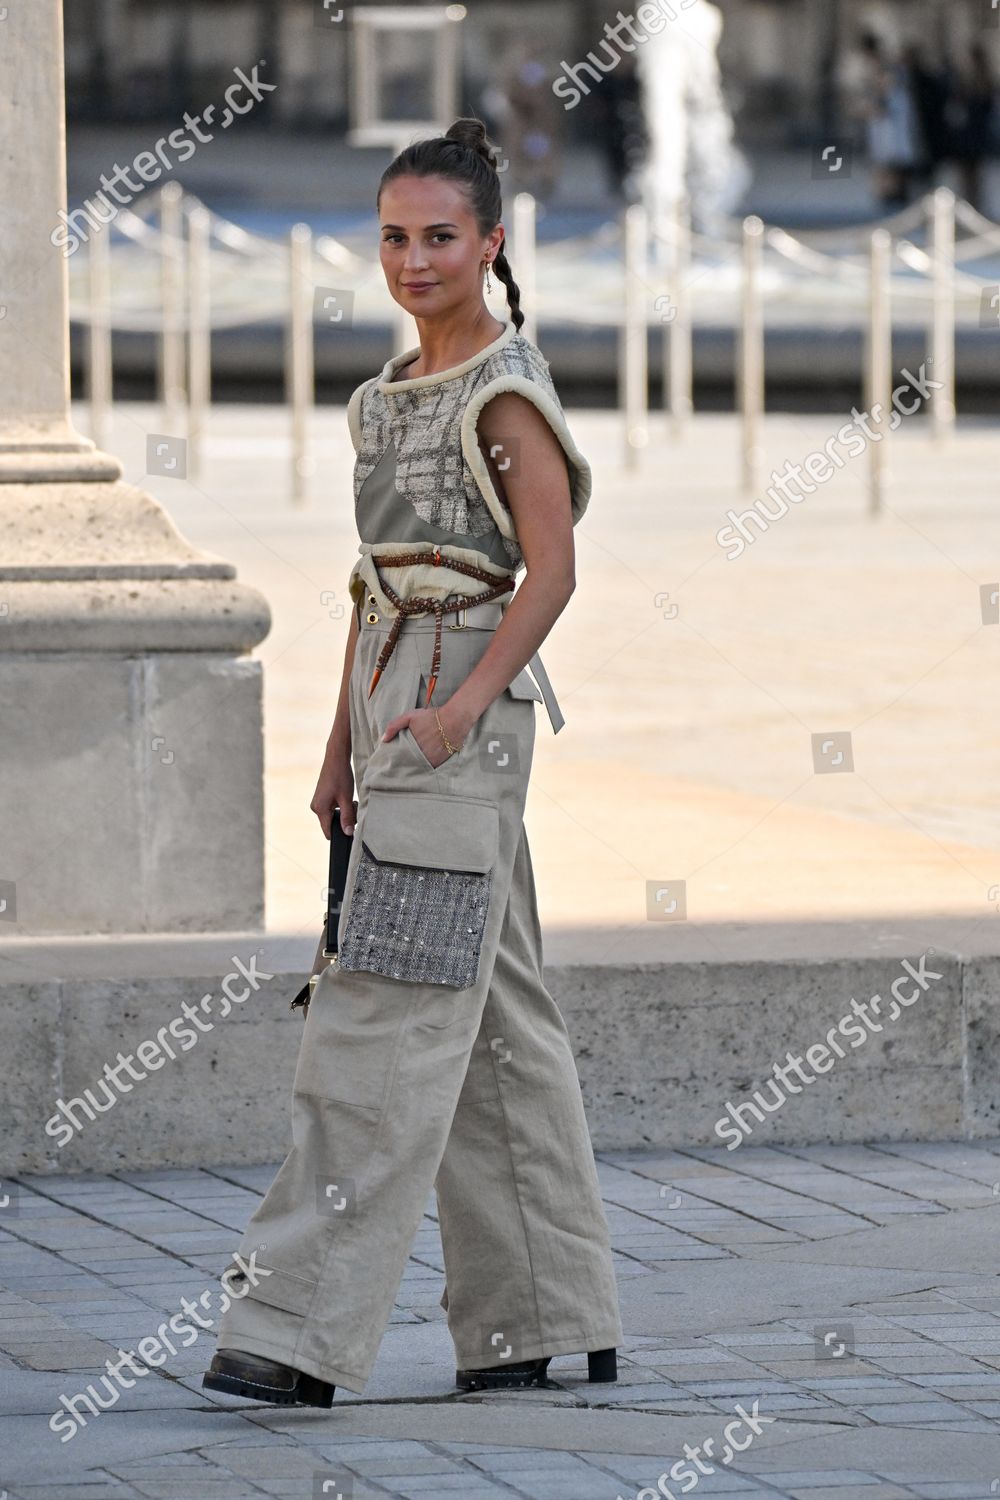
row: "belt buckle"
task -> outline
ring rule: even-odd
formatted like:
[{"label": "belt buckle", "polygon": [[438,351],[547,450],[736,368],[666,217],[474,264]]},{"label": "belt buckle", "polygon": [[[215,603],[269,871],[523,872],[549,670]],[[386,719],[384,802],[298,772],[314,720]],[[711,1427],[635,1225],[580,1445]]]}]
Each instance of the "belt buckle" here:
[{"label": "belt buckle", "polygon": [[468,628],[466,620],[467,605],[463,604],[455,613],[456,617],[455,623],[449,623],[446,628],[450,630],[460,630]]}]

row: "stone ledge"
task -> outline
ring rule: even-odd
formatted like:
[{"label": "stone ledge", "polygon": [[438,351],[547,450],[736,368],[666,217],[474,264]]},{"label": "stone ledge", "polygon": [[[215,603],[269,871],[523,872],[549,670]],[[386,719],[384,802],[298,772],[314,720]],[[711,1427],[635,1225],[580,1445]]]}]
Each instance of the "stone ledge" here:
[{"label": "stone ledge", "polygon": [[269,633],[272,611],[263,593],[232,578],[194,575],[187,577],[133,577],[80,579],[0,580],[1,617],[0,656],[7,658],[19,653],[52,658],[60,654],[75,654],[85,669],[88,659],[99,655],[148,656],[185,652],[247,654]]},{"label": "stone ledge", "polygon": [[[750,1111],[750,1144],[971,1139],[997,1135],[1000,1109],[1000,953],[935,954],[931,961],[940,977],[890,1022],[890,987],[904,957],[916,968],[929,931],[921,922],[922,943],[899,943],[900,953],[862,951],[874,935],[859,933],[856,951],[832,957],[760,957],[761,929],[742,933],[759,950],[753,958],[687,957],[671,962],[546,964],[545,978],[565,1017],[575,1052],[595,1148],[730,1144],[715,1128],[730,1104],[743,1106],[790,1050],[802,1058],[850,1013],[851,1002],[882,996],[881,1033],[867,1035],[855,1049],[838,1034],[845,1056],[816,1074],[759,1123]],[[0,1050],[8,1061],[7,1118],[0,1172],[85,1171],[280,1159],[288,1148],[290,1091],[303,1021],[287,1008],[311,964],[316,936],[238,932],[220,936],[8,941],[0,945]],[[214,997],[207,1027],[186,1050],[166,1058],[94,1120],[86,1120],[64,1145],[44,1128],[58,1101],[79,1098],[122,1053],[129,1055],[209,993]],[[237,1004],[223,1000],[223,979],[255,954],[258,971],[273,975]],[[556,947],[571,935],[552,933],[547,946]]]},{"label": "stone ledge", "polygon": [[[542,920],[546,968],[573,966],[616,969],[626,960],[632,964],[783,962],[908,957],[932,947],[957,959],[1000,957],[1000,922],[983,921],[973,913],[826,921],[820,920],[716,922],[638,920],[628,927],[602,925],[589,914],[585,925],[569,926]],[[31,976],[42,979],[79,976],[122,978],[194,974],[209,971],[238,943],[266,944],[267,951],[289,974],[310,966],[323,915],[317,906],[314,925],[297,932],[248,929],[179,934],[172,932],[7,936],[0,918],[0,979]]]}]

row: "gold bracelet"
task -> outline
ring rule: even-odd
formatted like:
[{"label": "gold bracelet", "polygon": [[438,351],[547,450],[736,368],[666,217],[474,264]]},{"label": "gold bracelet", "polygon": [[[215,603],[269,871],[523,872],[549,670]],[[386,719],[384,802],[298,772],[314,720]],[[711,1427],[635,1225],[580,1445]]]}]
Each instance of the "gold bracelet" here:
[{"label": "gold bracelet", "polygon": [[458,745],[452,745],[448,739],[444,731],[436,708],[433,709],[439,731],[446,746],[450,753],[455,754],[461,747],[461,743]]}]

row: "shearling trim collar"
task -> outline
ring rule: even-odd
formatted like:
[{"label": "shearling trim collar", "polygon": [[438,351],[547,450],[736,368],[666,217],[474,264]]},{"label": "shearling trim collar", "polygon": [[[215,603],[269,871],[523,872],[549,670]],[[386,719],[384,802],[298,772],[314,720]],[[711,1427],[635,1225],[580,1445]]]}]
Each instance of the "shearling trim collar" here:
[{"label": "shearling trim collar", "polygon": [[391,358],[386,362],[380,377],[376,380],[377,387],[381,392],[389,394],[413,391],[457,378],[485,361],[507,345],[517,332],[513,321],[507,320],[502,334],[493,342],[464,362],[448,369],[425,376],[395,381],[391,378],[397,369],[416,358],[420,353],[419,346]]}]

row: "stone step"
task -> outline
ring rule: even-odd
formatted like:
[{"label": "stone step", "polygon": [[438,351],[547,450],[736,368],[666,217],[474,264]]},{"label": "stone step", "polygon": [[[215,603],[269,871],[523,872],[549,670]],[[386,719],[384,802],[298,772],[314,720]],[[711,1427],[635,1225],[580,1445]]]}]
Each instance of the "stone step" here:
[{"label": "stone step", "polygon": [[[866,923],[722,924],[648,923],[623,946],[622,929],[547,929],[545,981],[563,1013],[575,1053],[594,1144],[599,1149],[744,1144],[974,1139],[996,1135],[1000,1108],[1000,956],[991,924],[969,925],[963,947],[954,945],[955,920],[892,920]],[[290,1090],[304,1021],[287,1007],[311,965],[317,933],[256,933],[7,941],[0,950],[0,1054],[7,1060],[5,1171],[69,1172],[277,1159],[287,1150]]]}]

